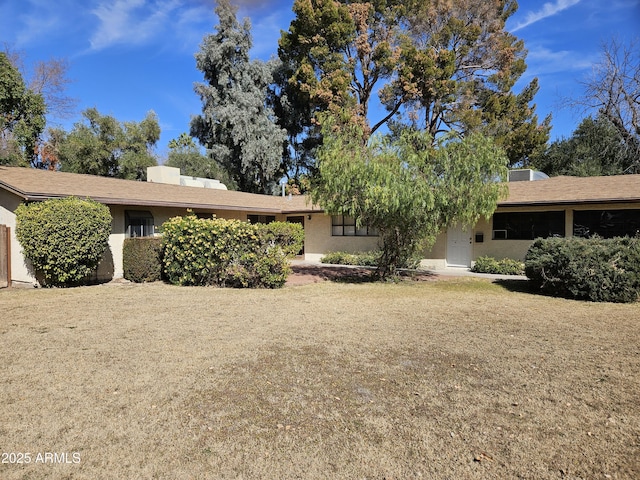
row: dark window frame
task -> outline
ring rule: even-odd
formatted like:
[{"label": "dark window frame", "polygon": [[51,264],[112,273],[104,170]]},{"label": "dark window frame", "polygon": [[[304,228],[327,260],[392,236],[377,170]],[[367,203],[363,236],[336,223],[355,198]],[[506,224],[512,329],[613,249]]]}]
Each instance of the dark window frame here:
[{"label": "dark window frame", "polygon": [[377,229],[370,227],[364,226],[358,229],[354,218],[346,215],[332,215],[332,236],[354,236],[375,237],[379,236]]},{"label": "dark window frame", "polygon": [[152,212],[145,210],[125,210],[125,234],[127,238],[144,237],[150,237],[155,235],[155,222]]}]

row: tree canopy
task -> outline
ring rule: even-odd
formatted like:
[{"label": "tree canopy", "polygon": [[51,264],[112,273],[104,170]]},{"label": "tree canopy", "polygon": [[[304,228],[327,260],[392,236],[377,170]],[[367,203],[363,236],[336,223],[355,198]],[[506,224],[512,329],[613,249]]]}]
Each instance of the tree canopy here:
[{"label": "tree canopy", "polygon": [[328,214],[353,216],[358,228],[365,226],[376,229],[380,236],[382,252],[378,273],[383,278],[394,274],[397,267],[420,249],[430,247],[441,230],[457,223],[472,225],[482,216],[489,217],[495,209],[500,196],[505,193],[505,186],[500,180],[506,178],[508,161],[505,154],[492,140],[477,133],[471,134],[463,138],[453,137],[438,139],[436,149],[428,132],[406,129],[393,141],[390,136],[373,138],[370,145],[364,145],[360,140],[362,133],[358,125],[344,122],[336,128],[336,121],[331,117],[324,117],[324,142],[318,151],[318,167],[320,175],[315,178],[311,194],[313,200],[321,205]]},{"label": "tree canopy", "polygon": [[598,114],[596,118],[588,117],[584,119],[570,137],[552,142],[544,152],[533,160],[532,165],[537,169],[551,176],[563,175],[580,176],[617,175],[628,173],[635,173],[638,160],[617,128],[604,114]]},{"label": "tree canopy", "polygon": [[[312,125],[317,112],[348,110],[354,123],[361,125],[364,141],[384,125],[395,131],[407,126],[426,131],[435,143],[440,135],[453,131],[461,135],[477,131],[493,137],[508,152],[510,164],[526,164],[530,155],[541,149],[548,140],[550,117],[539,123],[531,102],[538,89],[537,80],[533,81],[518,94],[511,90],[526,68],[524,43],[505,30],[505,22],[517,9],[515,0],[436,0],[429,2],[414,0],[380,0],[371,2],[339,0],[295,0],[293,9],[296,15],[287,32],[283,32],[279,44],[279,56],[289,73],[281,87],[298,113],[297,117]],[[380,118],[372,118],[375,104],[383,106]]]},{"label": "tree canopy", "polygon": [[0,164],[17,165],[28,165],[35,156],[35,150],[46,123],[46,108],[43,96],[27,88],[19,71],[10,61],[5,53],[0,52]]},{"label": "tree canopy", "polygon": [[216,28],[217,33],[205,36],[196,57],[197,68],[204,73],[205,83],[196,83],[195,90],[203,102],[203,114],[193,118],[191,124],[191,135],[199,140],[210,152],[212,158],[226,169],[241,191],[270,194],[277,185],[277,175],[282,173],[281,163],[286,133],[274,121],[274,112],[267,104],[267,90],[273,79],[276,64],[249,59],[249,53],[252,43],[249,20],[239,23],[236,17],[236,9],[232,7],[229,0],[219,0],[215,10],[220,22]]},{"label": "tree canopy", "polygon": [[141,122],[120,122],[112,116],[102,115],[94,107],[83,111],[84,122],[77,122],[69,134],[57,129],[57,148],[62,171],[138,180],[146,180],[146,167],[158,164],[151,150],[159,140],[160,130],[158,120],[154,112],[149,112]]}]

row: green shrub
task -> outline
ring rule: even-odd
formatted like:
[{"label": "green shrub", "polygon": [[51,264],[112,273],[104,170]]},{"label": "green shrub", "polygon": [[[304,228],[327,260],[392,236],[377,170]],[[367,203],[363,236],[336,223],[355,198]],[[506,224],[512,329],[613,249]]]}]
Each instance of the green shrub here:
[{"label": "green shrub", "polygon": [[532,283],[543,291],[550,294],[600,302],[630,302],[637,301],[640,291],[640,239],[627,237],[611,239],[574,237],[565,239],[561,238],[538,239],[532,244],[525,258],[525,273]]},{"label": "green shrub", "polygon": [[123,262],[124,278],[134,282],[152,282],[161,280],[162,272],[162,239],[157,237],[138,237],[124,239],[123,250]]},{"label": "green shrub", "polygon": [[[353,253],[343,252],[329,252],[321,258],[320,263],[344,265],[378,267],[380,263],[382,252],[380,251],[368,251],[364,252],[357,252]],[[404,268],[413,269],[417,268],[420,262],[420,257],[411,257],[401,264],[400,263],[399,268]]]},{"label": "green shrub", "polygon": [[499,260],[492,257],[484,256],[477,258],[471,270],[472,271],[478,273],[496,274],[503,275],[524,275],[524,263],[512,259],[506,258]]},{"label": "green shrub", "polygon": [[43,284],[47,286],[69,286],[81,284],[97,267],[107,247],[111,228],[112,217],[107,206],[88,199],[84,200],[72,197],[28,204],[21,204],[16,210],[16,235],[22,247],[25,257],[31,261],[37,276],[42,278]]},{"label": "green shrub", "polygon": [[254,225],[236,220],[214,219],[199,219],[191,214],[184,217],[172,218],[163,224],[163,266],[166,277],[171,283],[182,285],[212,285],[232,287],[261,287],[274,288],[283,286],[290,271],[287,252],[294,249],[293,242],[281,247],[276,238],[280,227],[270,230],[261,225]]},{"label": "green shrub", "polygon": [[256,224],[260,236],[264,244],[274,246],[279,245],[287,256],[296,256],[302,250],[304,243],[304,229],[301,224],[285,222],[272,222],[267,224]]},{"label": "green shrub", "polygon": [[371,251],[369,252],[358,252],[354,253],[342,252],[330,252],[324,255],[321,259],[321,263],[331,264],[346,265],[369,266],[377,266],[380,258],[381,252],[377,251]]}]

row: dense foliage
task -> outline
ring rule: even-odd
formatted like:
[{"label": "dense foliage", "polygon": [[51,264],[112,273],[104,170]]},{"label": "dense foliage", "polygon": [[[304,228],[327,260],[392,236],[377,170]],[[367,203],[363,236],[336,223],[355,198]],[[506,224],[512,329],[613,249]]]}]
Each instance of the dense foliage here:
[{"label": "dense foliage", "polygon": [[22,247],[25,257],[31,261],[37,275],[41,275],[45,286],[68,286],[80,284],[96,269],[107,247],[111,228],[112,217],[107,206],[88,199],[84,200],[72,197],[61,199],[48,200],[43,202],[19,205],[16,211],[16,235]]},{"label": "dense foliage", "polygon": [[196,83],[195,90],[203,102],[202,113],[191,120],[191,135],[199,140],[211,153],[211,157],[227,170],[232,179],[241,191],[257,193],[271,193],[277,186],[277,174],[281,173],[280,167],[285,139],[285,132],[273,122],[273,111],[267,104],[267,88],[273,82],[275,65],[257,60],[250,60],[249,54],[252,44],[249,21],[240,24],[236,18],[236,10],[228,0],[218,0],[215,11],[221,23],[216,27],[217,33],[205,36],[196,58],[197,67],[204,75],[205,83]]},{"label": "dense foliage", "polygon": [[266,224],[255,224],[262,243],[262,244],[271,248],[280,247],[285,254],[290,257],[298,255],[304,244],[304,230],[301,224],[285,222],[273,222]]},{"label": "dense foliage", "polygon": [[[175,217],[162,225],[164,254],[163,265],[165,276],[172,283],[182,285],[211,285],[233,287],[261,287],[274,288],[283,286],[290,271],[288,260],[292,253],[300,250],[302,243],[291,242],[283,248],[275,240],[283,230],[276,226],[272,231],[269,228],[235,220],[215,219],[200,219],[193,215],[182,217]],[[300,225],[291,224],[291,230],[302,229]],[[301,238],[298,233],[283,236]]]},{"label": "dense foliage", "polygon": [[28,165],[34,158],[37,144],[46,122],[45,118],[46,108],[43,96],[27,88],[19,71],[10,61],[5,52],[0,52],[0,165]]},{"label": "dense foliage", "polygon": [[505,186],[498,181],[507,175],[507,157],[491,140],[475,134],[462,139],[450,139],[433,149],[431,137],[426,133],[406,130],[398,140],[392,140],[387,137],[375,140],[371,145],[363,145],[361,132],[357,125],[345,123],[334,130],[328,120],[324,122],[325,134],[324,144],[318,151],[319,173],[312,190],[312,198],[330,215],[343,214],[355,218],[358,229],[363,226],[374,228],[379,232],[382,253],[377,272],[382,278],[394,275],[397,268],[403,265],[420,249],[430,247],[441,230],[458,222],[468,225],[473,224],[482,216],[488,217],[492,214],[500,197],[505,191]]},{"label": "dense foliage", "polygon": [[160,128],[156,114],[150,111],[142,122],[128,122],[120,123],[115,117],[100,114],[94,107],[83,111],[84,122],[77,122],[70,133],[59,130],[52,131],[56,136],[56,146],[62,171],[136,180],[146,180],[146,168],[158,164],[151,150],[160,137]]},{"label": "dense foliage", "polygon": [[531,162],[534,167],[550,176],[564,175],[579,176],[617,175],[637,172],[637,153],[632,149],[616,127],[605,115],[599,114],[595,118],[589,117],[583,119],[571,137],[558,140],[551,143],[544,152]]},{"label": "dense foliage", "polygon": [[489,274],[510,275],[524,275],[524,263],[513,259],[506,258],[498,260],[492,257],[483,256],[477,258],[471,270],[472,272]]},{"label": "dense foliage", "polygon": [[327,252],[321,259],[321,263],[340,265],[363,266],[377,266],[379,262],[381,254],[381,251],[357,252],[352,253],[348,252],[337,251],[335,252]]},{"label": "dense foliage", "polygon": [[549,238],[536,240],[530,248],[525,259],[525,271],[527,276],[536,287],[549,294],[600,302],[636,302],[640,294],[640,238],[631,238],[627,237],[610,239],[573,237],[571,238]]},{"label": "dense foliage", "polygon": [[144,282],[152,282],[161,280],[162,274],[162,239],[158,237],[138,237],[136,238],[125,238],[123,246],[123,262],[124,278],[131,281],[139,283]]},{"label": "dense foliage", "polygon": [[[518,8],[515,0],[440,0],[427,2],[414,0],[371,1],[355,0],[296,0],[293,5],[294,17],[288,30],[282,33],[279,44],[279,54],[283,70],[279,78],[277,108],[280,124],[289,130],[291,148],[302,162],[308,163],[309,150],[317,146],[316,112],[348,110],[352,122],[361,126],[365,139],[385,125],[396,131],[408,126],[426,131],[434,141],[444,132],[454,131],[464,134],[475,131],[492,137],[506,152],[511,164],[526,164],[530,156],[545,146],[550,131],[550,116],[539,124],[532,101],[538,90],[537,79],[533,79],[519,94],[512,89],[526,69],[524,43],[506,30],[505,23]],[[373,105],[379,102],[384,108],[383,113],[375,118]]]}]

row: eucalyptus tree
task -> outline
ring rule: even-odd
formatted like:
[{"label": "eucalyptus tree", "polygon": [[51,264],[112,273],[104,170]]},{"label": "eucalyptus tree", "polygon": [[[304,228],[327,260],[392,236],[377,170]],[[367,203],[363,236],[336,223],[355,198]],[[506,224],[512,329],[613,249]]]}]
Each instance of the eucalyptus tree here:
[{"label": "eucalyptus tree", "polygon": [[218,0],[215,11],[220,21],[215,34],[206,35],[196,56],[197,67],[204,75],[205,82],[195,84],[195,90],[203,102],[202,114],[192,118],[190,134],[211,152],[212,158],[227,170],[240,190],[258,193],[271,193],[277,185],[277,176],[283,172],[281,166],[286,132],[275,123],[273,110],[267,104],[268,87],[273,81],[276,63],[249,59],[249,54],[252,44],[250,20],[245,19],[242,24],[236,19],[236,8],[231,5],[229,0]]}]

